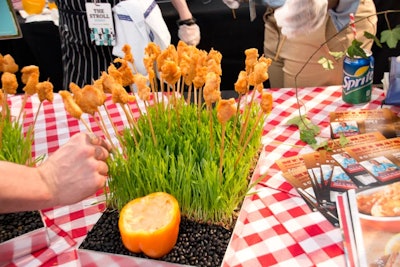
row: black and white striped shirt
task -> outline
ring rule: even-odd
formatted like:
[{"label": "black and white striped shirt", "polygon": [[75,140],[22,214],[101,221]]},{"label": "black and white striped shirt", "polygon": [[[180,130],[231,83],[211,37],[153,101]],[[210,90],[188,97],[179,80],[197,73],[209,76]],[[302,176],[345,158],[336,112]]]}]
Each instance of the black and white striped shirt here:
[{"label": "black and white striped shirt", "polygon": [[[112,54],[113,46],[96,46],[90,39],[90,31],[87,18],[85,4],[88,0],[55,0],[59,11],[59,25],[61,44],[63,71],[63,90],[69,90],[69,82],[73,82],[82,87],[87,84],[91,84],[101,76],[101,72],[106,70],[115,57]],[[98,3],[110,3],[112,7],[117,4],[120,0],[97,0]]]}]

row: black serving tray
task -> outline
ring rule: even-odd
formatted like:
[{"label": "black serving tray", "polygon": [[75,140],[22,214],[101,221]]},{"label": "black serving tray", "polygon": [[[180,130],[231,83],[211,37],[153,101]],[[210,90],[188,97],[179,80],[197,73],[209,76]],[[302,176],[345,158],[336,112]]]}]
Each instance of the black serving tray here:
[{"label": "black serving tray", "polygon": [[[233,232],[221,226],[194,222],[182,217],[180,225],[180,229],[177,242],[175,246],[170,253],[157,260],[177,264],[195,266],[221,266],[223,258]],[[94,226],[78,249],[115,254],[136,257],[144,259],[154,260],[141,253],[139,254],[128,251],[123,245],[120,236],[118,226],[119,212],[115,211],[106,210],[98,221]]]}]

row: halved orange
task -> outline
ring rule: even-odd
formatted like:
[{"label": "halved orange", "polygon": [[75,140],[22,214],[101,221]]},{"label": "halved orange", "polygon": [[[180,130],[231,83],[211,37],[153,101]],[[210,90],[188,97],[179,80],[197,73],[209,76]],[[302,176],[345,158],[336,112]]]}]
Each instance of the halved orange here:
[{"label": "halved orange", "polygon": [[180,220],[181,216],[178,202],[175,197],[170,194],[163,192],[155,192],[143,197],[134,199],[129,202],[121,209],[118,224],[123,244],[130,251],[136,253],[143,253],[152,258],[159,258],[169,253],[175,245],[178,237]]}]

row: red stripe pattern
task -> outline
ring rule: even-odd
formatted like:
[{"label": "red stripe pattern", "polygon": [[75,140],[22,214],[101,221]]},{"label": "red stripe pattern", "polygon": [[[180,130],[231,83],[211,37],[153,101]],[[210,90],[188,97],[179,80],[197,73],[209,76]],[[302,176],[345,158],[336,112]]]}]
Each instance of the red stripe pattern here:
[{"label": "red stripe pattern", "polygon": [[[252,189],[255,193],[250,195],[245,199],[223,261],[222,267],[293,266],[345,266],[345,261],[341,233],[339,229],[332,226],[320,213],[311,211],[296,191],[283,177],[275,161],[282,157],[312,152],[311,148],[300,140],[297,128],[286,124],[288,119],[299,114],[299,109],[306,112],[310,120],[321,127],[321,137],[330,137],[329,122],[329,113],[333,111],[358,108],[369,109],[380,108],[384,96],[382,90],[374,88],[371,103],[352,106],[341,101],[341,86],[332,86],[321,88],[300,88],[298,92],[300,103],[295,100],[295,89],[266,89],[272,92],[274,100],[273,110],[266,121],[262,140],[263,148],[252,178],[253,182],[260,177],[264,177],[258,185]],[[42,211],[49,242],[45,248],[31,250],[10,261],[10,266],[22,266],[28,262],[36,266],[106,266],[111,263],[115,266],[175,266],[169,263],[112,255],[77,249],[89,231],[100,217],[105,207],[102,191],[97,194],[75,205],[54,208]],[[53,104],[47,103],[39,114],[35,132],[34,154],[39,155],[51,153],[68,140],[69,137],[77,132],[86,130],[83,124],[66,114],[61,97],[56,93]],[[114,124],[121,130],[126,124],[122,110],[108,99],[106,103]],[[21,248],[13,239],[5,250],[4,244],[0,244],[0,252],[6,250],[9,256],[17,255]],[[33,117],[31,113],[36,112],[39,102],[33,96],[28,102],[27,114],[29,118]],[[10,99],[13,112],[17,112],[22,97],[16,96]],[[26,244],[34,244],[35,237],[30,233],[22,237]],[[139,116],[138,105],[132,105],[135,115]],[[94,119],[85,117],[89,121],[91,126],[95,127]],[[391,106],[392,110],[398,113],[400,108]],[[101,110],[104,119],[108,116]]]}]

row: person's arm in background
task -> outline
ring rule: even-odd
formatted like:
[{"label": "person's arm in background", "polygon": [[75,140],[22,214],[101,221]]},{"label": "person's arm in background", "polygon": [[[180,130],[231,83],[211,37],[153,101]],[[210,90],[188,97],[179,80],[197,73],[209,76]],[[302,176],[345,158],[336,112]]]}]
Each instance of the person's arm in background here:
[{"label": "person's arm in background", "polygon": [[172,4],[177,11],[179,15],[178,26],[179,27],[178,32],[178,37],[183,41],[189,45],[193,45],[196,46],[200,41],[200,29],[196,22],[195,18],[193,18],[192,14],[187,4],[186,0],[171,0]]},{"label": "person's arm in background", "polygon": [[192,15],[190,10],[187,4],[186,0],[171,0],[172,4],[177,11],[179,15],[180,20],[187,20],[192,19]]},{"label": "person's arm in background", "polygon": [[83,133],[79,133],[72,136],[70,140],[51,155],[42,164],[37,167],[30,167],[9,162],[0,161],[0,213],[8,213],[13,212],[38,210],[55,206],[72,204],[82,200],[90,196],[103,187],[107,179],[108,167],[105,161],[108,157],[111,146],[99,137],[92,137]]}]

